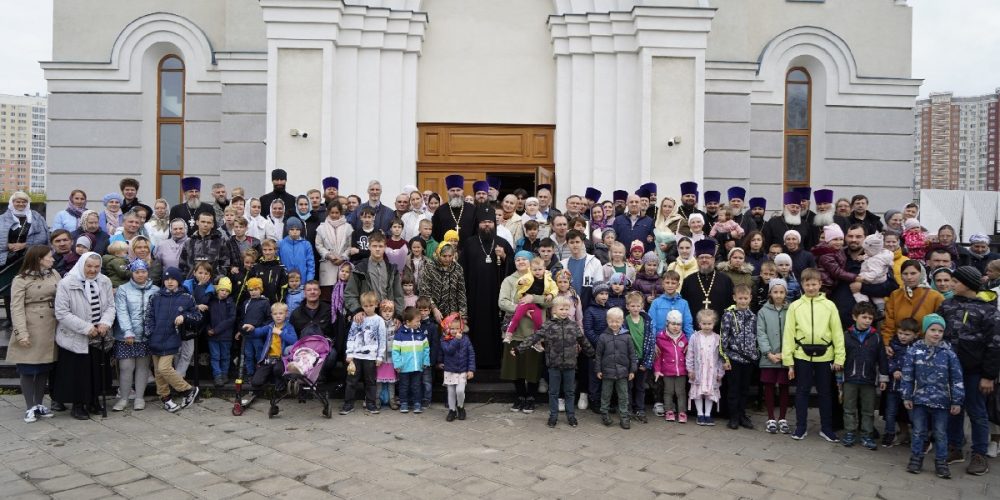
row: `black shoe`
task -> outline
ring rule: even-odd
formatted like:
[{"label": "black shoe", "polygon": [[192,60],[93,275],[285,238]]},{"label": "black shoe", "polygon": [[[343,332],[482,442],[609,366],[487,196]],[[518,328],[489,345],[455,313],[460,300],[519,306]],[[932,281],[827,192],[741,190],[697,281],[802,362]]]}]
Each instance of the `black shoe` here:
[{"label": "black shoe", "polygon": [[354,404],[352,403],[345,403],[339,412],[340,415],[347,415],[354,411]]},{"label": "black shoe", "polygon": [[525,403],[525,399],[521,397],[520,397],[515,400],[515,401],[510,408],[511,413],[512,412],[520,412],[522,409]]},{"label": "black shoe", "polygon": [[64,403],[56,401],[52,401],[52,402],[49,408],[53,411],[59,412],[66,411],[67,409],[66,405]]},{"label": "black shoe", "polygon": [[923,458],[914,456],[911,456],[909,462],[907,466],[907,472],[914,474],[919,474],[922,469]]},{"label": "black shoe", "polygon": [[528,397],[525,402],[523,407],[522,407],[521,411],[526,414],[532,414],[535,410],[535,402],[533,397]]},{"label": "black shoe", "polygon": [[645,413],[640,411],[635,414],[635,419],[642,423],[647,423],[647,419]]},{"label": "black shoe", "polygon": [[458,420],[463,421],[466,419],[466,412],[464,408],[465,407],[458,407],[457,412],[457,416]]},{"label": "black shoe", "polygon": [[602,413],[600,409],[600,404],[595,404],[591,403],[590,405],[589,403],[589,408],[594,414],[601,415]]},{"label": "black shoe", "polygon": [[455,411],[453,410],[449,410],[447,414],[446,419],[447,422],[451,422],[455,420],[457,415]]},{"label": "black shoe", "polygon": [[576,427],[578,426],[578,422],[576,417],[574,416],[570,416],[567,420],[569,426],[572,427]]},{"label": "black shoe", "polygon": [[738,429],[740,425],[738,421],[733,419],[730,419],[727,424],[727,428],[734,430]]},{"label": "black shoe", "polygon": [[380,412],[379,408],[375,404],[370,402],[366,402],[365,411],[370,414],[379,414]]},{"label": "black shoe", "polygon": [[548,418],[547,425],[550,428],[555,428],[557,424],[557,416],[553,415],[552,415]]},{"label": "black shoe", "polygon": [[620,426],[621,428],[626,430],[630,429],[630,422],[629,417],[625,416],[620,419]]},{"label": "black shoe", "polygon": [[72,404],[71,416],[75,419],[80,420],[88,420],[90,417],[85,405],[79,404]]},{"label": "black shoe", "polygon": [[613,422],[612,421],[608,413],[602,413],[601,416],[601,420],[604,426],[611,426]]},{"label": "black shoe", "polygon": [[750,430],[754,429],[754,426],[749,416],[748,415],[744,415],[740,418],[739,423],[739,425],[745,428]]},{"label": "black shoe", "polygon": [[951,479],[951,474],[950,469],[946,461],[935,461],[935,473],[937,477],[944,479]]}]

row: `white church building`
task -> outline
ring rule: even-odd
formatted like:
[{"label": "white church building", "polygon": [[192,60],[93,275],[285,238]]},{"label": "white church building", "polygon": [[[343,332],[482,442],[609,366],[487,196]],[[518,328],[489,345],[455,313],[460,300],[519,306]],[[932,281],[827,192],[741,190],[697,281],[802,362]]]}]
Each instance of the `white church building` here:
[{"label": "white church building", "polygon": [[911,78],[911,6],[898,0],[54,0],[53,60],[42,63],[50,91],[48,199],[65,200],[72,188],[83,188],[93,200],[117,189],[118,179],[131,175],[141,182],[140,198],[148,203],[158,196],[178,201],[181,176],[201,176],[204,192],[215,181],[255,194],[269,190],[270,169],[287,169],[291,193],[319,187],[322,176],[338,176],[342,193],[363,193],[369,179],[379,179],[390,198],[406,184],[443,191],[443,176],[463,172],[469,183],[490,174],[502,177],[502,190],[554,183],[557,200],[594,185],[609,199],[613,188],[636,189],[641,182],[657,182],[660,196],[678,195],[680,181],[697,180],[704,190],[740,185],[776,206],[784,189],[798,185],[830,186],[839,198],[861,192],[872,197],[874,211],[901,206],[912,198],[913,108],[921,80]]}]

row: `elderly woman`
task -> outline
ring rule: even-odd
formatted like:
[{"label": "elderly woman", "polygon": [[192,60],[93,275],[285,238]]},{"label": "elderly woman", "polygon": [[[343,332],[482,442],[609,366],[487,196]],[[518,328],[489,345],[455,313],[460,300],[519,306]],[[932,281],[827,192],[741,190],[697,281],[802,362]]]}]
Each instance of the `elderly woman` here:
[{"label": "elderly woman", "polygon": [[78,227],[80,217],[86,209],[87,199],[86,192],[76,189],[70,192],[67,208],[58,212],[54,219],[52,229],[64,229],[72,233]]},{"label": "elderly woman", "polygon": [[[541,372],[542,354],[531,348],[514,357],[511,347],[518,345],[534,333],[534,321],[525,314],[516,327],[511,342],[503,348],[500,379],[513,381],[517,399],[510,411],[533,413],[535,404],[534,397]],[[519,304],[533,303],[543,308],[548,308],[551,304],[543,296],[526,294],[518,299],[518,280],[530,272],[530,260],[535,256],[530,251],[520,251],[514,255],[515,272],[502,281],[498,302],[499,308],[505,313],[503,324],[507,324]]]},{"label": "elderly woman", "polygon": [[81,236],[86,236],[91,242],[91,250],[99,254],[103,255],[106,251],[110,241],[110,235],[101,229],[100,216],[96,211],[87,210],[81,215],[80,224],[75,231],[71,232],[71,237],[75,241]]},{"label": "elderly woman", "polygon": [[422,294],[431,298],[433,315],[437,321],[441,321],[443,317],[455,312],[460,313],[465,322],[467,318],[466,292],[463,268],[456,261],[456,248],[449,243],[442,243],[436,249],[436,261],[426,264],[422,270],[418,287]]},{"label": "elderly woman", "polygon": [[170,224],[170,238],[161,240],[160,244],[156,246],[154,255],[161,263],[163,268],[175,267],[179,267],[180,263],[181,254],[185,247],[188,239],[186,222],[181,219],[174,219]]},{"label": "elderly woman", "polygon": [[102,258],[92,251],[82,255],[75,266],[58,284],[54,305],[55,315],[58,325],[56,330],[57,358],[53,378],[53,399],[65,403],[72,403],[72,416],[77,419],[84,420],[89,418],[89,413],[99,411],[98,397],[103,389],[101,371],[104,367],[105,348],[111,345],[111,328],[115,319],[115,306],[110,279],[101,274]]},{"label": "elderly woman", "polygon": [[153,213],[149,220],[144,224],[145,232],[149,237],[151,245],[155,247],[162,241],[170,237],[170,229],[169,231],[170,222],[168,216],[170,207],[167,201],[161,198],[155,201],[153,207]]},{"label": "elderly woman", "polygon": [[502,225],[508,229],[513,237],[515,243],[521,239],[524,235],[523,229],[522,216],[516,213],[517,201],[517,197],[512,194],[508,194],[502,200],[500,206],[501,210],[497,213],[497,224]]},{"label": "elderly woman", "polygon": [[0,216],[0,268],[10,264],[15,264],[25,255],[27,247],[33,245],[44,245],[48,243],[49,231],[43,216],[30,208],[30,198],[26,193],[18,191],[12,194],[8,202],[8,210]]},{"label": "elderly woman", "polygon": [[8,362],[15,363],[26,405],[25,422],[35,422],[37,417],[51,417],[52,413],[43,403],[46,383],[56,358],[55,340],[56,322],[53,305],[60,276],[53,269],[54,259],[52,253],[46,245],[36,245],[28,248],[19,272],[12,282],[11,305],[13,330],[6,358]]},{"label": "elderly woman", "polygon": [[103,197],[102,201],[104,206],[104,210],[99,215],[100,228],[110,235],[114,235],[119,227],[121,226],[124,214],[121,210],[121,206],[123,199],[120,193],[109,193]]},{"label": "elderly woman", "polygon": [[133,389],[136,397],[132,408],[137,411],[145,409],[144,391],[150,376],[150,356],[144,324],[145,315],[149,300],[159,289],[152,281],[146,261],[137,257],[129,266],[131,277],[130,281],[118,288],[115,294],[115,304],[118,320],[115,324],[114,333],[114,354],[119,370],[119,399],[111,409],[122,412],[128,404],[128,392]]}]

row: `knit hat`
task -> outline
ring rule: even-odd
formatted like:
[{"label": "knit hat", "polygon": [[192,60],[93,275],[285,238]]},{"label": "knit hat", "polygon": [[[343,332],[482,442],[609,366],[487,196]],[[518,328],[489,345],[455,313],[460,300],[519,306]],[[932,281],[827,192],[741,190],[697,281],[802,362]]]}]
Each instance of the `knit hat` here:
[{"label": "knit hat", "polygon": [[444,235],[443,241],[455,240],[459,240],[459,233],[456,231],[452,229],[445,232]]},{"label": "knit hat", "polygon": [[895,215],[901,213],[899,210],[891,209],[889,209],[884,213],[883,218],[887,225],[891,218]]},{"label": "knit hat", "polygon": [[768,283],[768,293],[770,293],[776,286],[780,286],[786,289],[787,292],[788,286],[786,280],[779,278],[771,278]]},{"label": "knit hat", "polygon": [[247,280],[246,285],[247,290],[263,290],[263,282],[261,278],[254,277]]},{"label": "knit hat", "polygon": [[973,291],[978,292],[982,284],[982,275],[978,269],[972,266],[961,266],[953,272],[953,278],[961,283]]},{"label": "knit hat", "polygon": [[183,275],[180,269],[176,267],[169,267],[164,271],[163,276],[163,280],[165,281],[169,279],[175,280],[179,283],[183,281]]},{"label": "knit hat", "polygon": [[303,224],[301,220],[295,217],[291,217],[286,223],[286,229],[290,230],[293,229],[303,230]]},{"label": "knit hat", "polygon": [[786,231],[783,236],[783,240],[788,238],[790,235],[793,236],[800,241],[802,240],[801,234],[796,230],[792,229],[787,231]]},{"label": "knit hat", "polygon": [[863,241],[862,246],[865,254],[870,257],[879,254],[884,248],[884,242],[882,234],[876,232],[866,237]]},{"label": "knit hat", "polygon": [[629,253],[631,254],[634,250],[638,249],[639,250],[644,250],[644,244],[639,240],[635,240],[631,242],[629,249]]},{"label": "knit hat", "polygon": [[670,310],[667,315],[667,322],[672,323],[681,324],[683,321],[683,317],[679,310]]},{"label": "knit hat", "polygon": [[631,284],[625,274],[620,272],[616,272],[611,275],[608,281],[608,285],[620,285],[627,286]]},{"label": "knit hat", "polygon": [[141,270],[148,270],[148,264],[143,260],[138,258],[129,263],[128,270],[131,272],[135,272]]},{"label": "knit hat", "polygon": [[837,238],[844,238],[844,234],[842,228],[837,224],[830,224],[823,227],[824,242],[829,242]]},{"label": "knit hat", "polygon": [[617,235],[616,231],[611,227],[607,227],[601,232],[601,236],[602,240],[609,234]]},{"label": "knit hat", "polygon": [[920,223],[918,219],[914,218],[909,218],[904,221],[903,226],[904,230],[919,229],[920,227]]},{"label": "knit hat", "polygon": [[925,332],[929,329],[929,327],[936,324],[941,326],[942,328],[946,328],[946,323],[943,317],[935,313],[931,313],[924,316],[922,322],[922,331]]},{"label": "knit hat", "polygon": [[728,254],[727,255],[727,260],[731,259],[734,253],[738,252],[743,254],[745,258],[746,253],[744,249],[742,247],[736,246],[729,250]]},{"label": "knit hat", "polygon": [[79,246],[81,245],[85,247],[86,249],[90,250],[92,245],[90,238],[84,235],[82,235],[76,240],[75,245]]},{"label": "knit hat", "polygon": [[228,292],[232,292],[232,282],[230,278],[224,276],[220,277],[215,287],[216,291],[220,291],[224,290]]},{"label": "knit hat", "polygon": [[602,282],[597,284],[592,287],[592,293],[594,297],[602,293],[609,293],[610,285],[607,283]]},{"label": "knit hat", "polygon": [[791,257],[786,253],[780,253],[774,257],[774,264],[779,265],[785,263],[791,265],[793,264]]},{"label": "knit hat", "polygon": [[532,260],[536,255],[530,251],[526,250],[522,250],[515,253],[514,259],[521,259]]},{"label": "knit hat", "polygon": [[650,251],[643,254],[642,261],[643,265],[650,264],[659,264],[659,259],[655,252]]},{"label": "knit hat", "polygon": [[115,200],[121,203],[123,199],[122,195],[118,193],[109,193],[104,196],[102,200],[103,204],[106,206],[109,201]]},{"label": "knit hat", "polygon": [[983,243],[988,244],[990,243],[990,239],[987,235],[980,233],[976,233],[969,236],[969,242],[972,244]]}]

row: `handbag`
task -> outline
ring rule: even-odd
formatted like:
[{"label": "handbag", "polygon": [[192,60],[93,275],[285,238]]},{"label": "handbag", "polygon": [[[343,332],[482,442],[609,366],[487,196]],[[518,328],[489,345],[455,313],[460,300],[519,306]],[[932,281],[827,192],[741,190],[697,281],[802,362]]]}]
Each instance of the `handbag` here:
[{"label": "handbag", "polygon": [[199,331],[197,328],[175,327],[182,341],[192,340],[198,337]]}]

